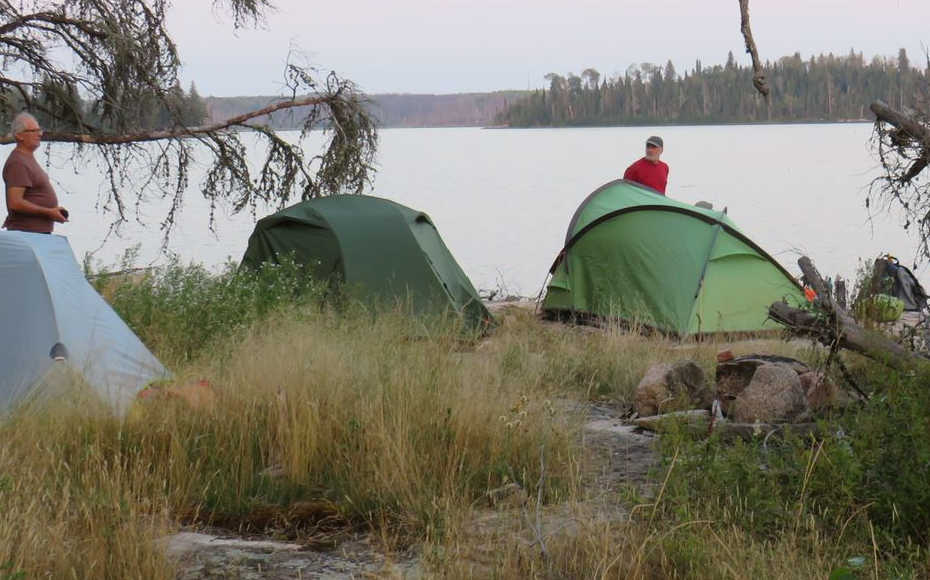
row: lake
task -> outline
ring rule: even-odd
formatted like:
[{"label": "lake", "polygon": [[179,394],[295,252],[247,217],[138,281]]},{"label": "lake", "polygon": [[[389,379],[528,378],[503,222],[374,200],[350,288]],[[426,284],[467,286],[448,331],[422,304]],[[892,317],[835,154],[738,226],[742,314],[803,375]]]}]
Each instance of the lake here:
[{"label": "lake", "polygon": [[[663,158],[671,168],[667,195],[686,202],[709,201],[718,209],[723,207],[746,234],[795,274],[798,253],[809,254],[825,276],[854,277],[859,261],[890,251],[910,266],[918,243],[901,229],[897,216],[879,215],[870,221],[864,204],[866,189],[878,170],[869,145],[871,123],[840,124],[497,130],[472,128],[382,129],[377,172],[371,193],[429,213],[458,262],[479,289],[496,289],[527,296],[538,293],[562,244],[570,218],[580,202],[598,186],[621,176],[627,165],[642,156],[644,140],[653,133],[664,137],[666,146]],[[146,224],[128,224],[121,238],[104,239],[112,217],[94,208],[104,180],[95,165],[72,168],[69,148],[54,145],[49,148],[49,169],[63,204],[71,210],[71,222],[55,230],[68,237],[79,259],[88,251],[101,263],[115,265],[125,248],[140,244],[140,267],[165,260],[161,252],[160,209],[156,203],[141,208]],[[199,197],[194,179],[180,226],[172,235],[168,248],[183,259],[213,266],[241,258],[254,223],[251,216],[219,213],[215,236],[208,230],[206,205]],[[926,287],[928,271],[922,267],[917,273]]]}]

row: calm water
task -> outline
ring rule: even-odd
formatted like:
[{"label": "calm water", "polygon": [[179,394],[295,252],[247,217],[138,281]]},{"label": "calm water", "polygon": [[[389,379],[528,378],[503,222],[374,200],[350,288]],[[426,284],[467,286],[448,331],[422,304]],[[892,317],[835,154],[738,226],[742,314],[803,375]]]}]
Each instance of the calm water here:
[{"label": "calm water", "polygon": [[[664,136],[666,144],[664,159],[671,167],[668,195],[686,202],[710,201],[718,208],[725,206],[740,228],[794,273],[798,251],[812,256],[824,275],[854,276],[858,260],[891,251],[910,264],[917,243],[899,228],[896,216],[878,216],[870,222],[864,206],[865,190],[877,166],[868,149],[871,124],[819,125],[570,129],[554,130],[401,129],[382,131],[378,173],[371,193],[427,212],[433,219],[453,254],[476,286],[533,296],[541,287],[552,260],[559,251],[572,213],[586,196],[603,183],[621,176],[626,166],[642,154],[642,143],[650,133]],[[71,210],[72,221],[56,231],[67,236],[79,258],[89,251],[104,264],[114,264],[126,247],[141,243],[140,266],[165,259],[159,253],[162,237],[157,204],[141,208],[146,225],[130,224],[121,238],[101,244],[112,217],[94,209],[103,179],[94,164],[73,169],[63,149],[51,148],[50,170],[64,204]],[[192,187],[181,226],[172,236],[169,249],[186,260],[215,265],[241,257],[253,225],[251,216],[220,213],[216,236],[208,231],[205,205]],[[928,272],[922,268],[917,274],[926,285]]]}]

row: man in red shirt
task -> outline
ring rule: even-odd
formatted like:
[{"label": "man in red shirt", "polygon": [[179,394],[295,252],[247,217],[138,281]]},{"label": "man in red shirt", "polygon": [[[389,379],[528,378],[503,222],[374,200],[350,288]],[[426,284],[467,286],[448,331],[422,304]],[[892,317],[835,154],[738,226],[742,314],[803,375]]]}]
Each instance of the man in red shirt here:
[{"label": "man in red shirt", "polygon": [[39,147],[43,131],[35,118],[27,113],[20,113],[14,119],[11,126],[11,131],[16,142],[16,146],[7,159],[2,172],[5,185],[8,215],[2,226],[7,229],[39,233],[51,233],[55,223],[67,222],[68,214],[66,209],[58,205],[57,196],[46,173],[35,159],[34,153]]},{"label": "man in red shirt", "polygon": [[646,140],[645,156],[635,162],[627,168],[623,178],[649,187],[665,196],[669,169],[668,165],[660,160],[664,147],[662,137],[652,136]]}]

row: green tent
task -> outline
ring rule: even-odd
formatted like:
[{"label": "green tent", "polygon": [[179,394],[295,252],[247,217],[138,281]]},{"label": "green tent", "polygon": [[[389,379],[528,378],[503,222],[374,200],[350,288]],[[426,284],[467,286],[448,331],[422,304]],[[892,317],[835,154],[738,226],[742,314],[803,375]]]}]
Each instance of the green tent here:
[{"label": "green tent", "polygon": [[571,220],[563,249],[553,265],[542,309],[550,315],[605,316],[638,323],[679,336],[700,333],[755,331],[778,328],[775,323],[767,319],[767,306],[786,297],[799,303],[804,301],[802,290],[788,272],[743,233],[726,213],[689,205],[661,195],[650,189],[625,180],[617,180],[600,187],[582,203]]},{"label": "green tent", "polygon": [[409,302],[417,313],[435,314],[457,312],[471,328],[477,328],[491,318],[473,286],[445,245],[431,220],[426,214],[382,198],[354,195],[337,195],[302,202],[260,220],[250,238],[242,262],[244,267],[257,268],[262,262],[278,262],[287,255],[310,268],[312,273],[322,279],[335,280],[361,292],[365,297],[379,303]]}]

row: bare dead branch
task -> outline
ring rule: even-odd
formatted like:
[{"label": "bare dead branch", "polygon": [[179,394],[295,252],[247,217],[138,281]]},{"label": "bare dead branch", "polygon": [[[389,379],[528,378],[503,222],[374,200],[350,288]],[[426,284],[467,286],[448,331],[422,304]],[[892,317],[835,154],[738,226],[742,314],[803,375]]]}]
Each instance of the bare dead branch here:
[{"label": "bare dead branch", "polygon": [[741,30],[746,46],[746,52],[751,55],[753,70],[754,72],[752,81],[754,86],[763,97],[768,98],[770,90],[766,82],[760,57],[751,31],[749,11],[749,0],[739,0],[741,16]]},{"label": "bare dead branch", "polygon": [[925,259],[930,258],[930,185],[927,180],[920,181],[925,169],[930,163],[930,123],[923,113],[900,111],[881,101],[871,103],[870,110],[877,116],[873,133],[873,146],[884,173],[873,180],[866,201],[867,207],[877,206],[882,209],[889,209],[895,205],[903,214],[903,226],[906,231],[916,227],[919,243],[919,257]]}]

